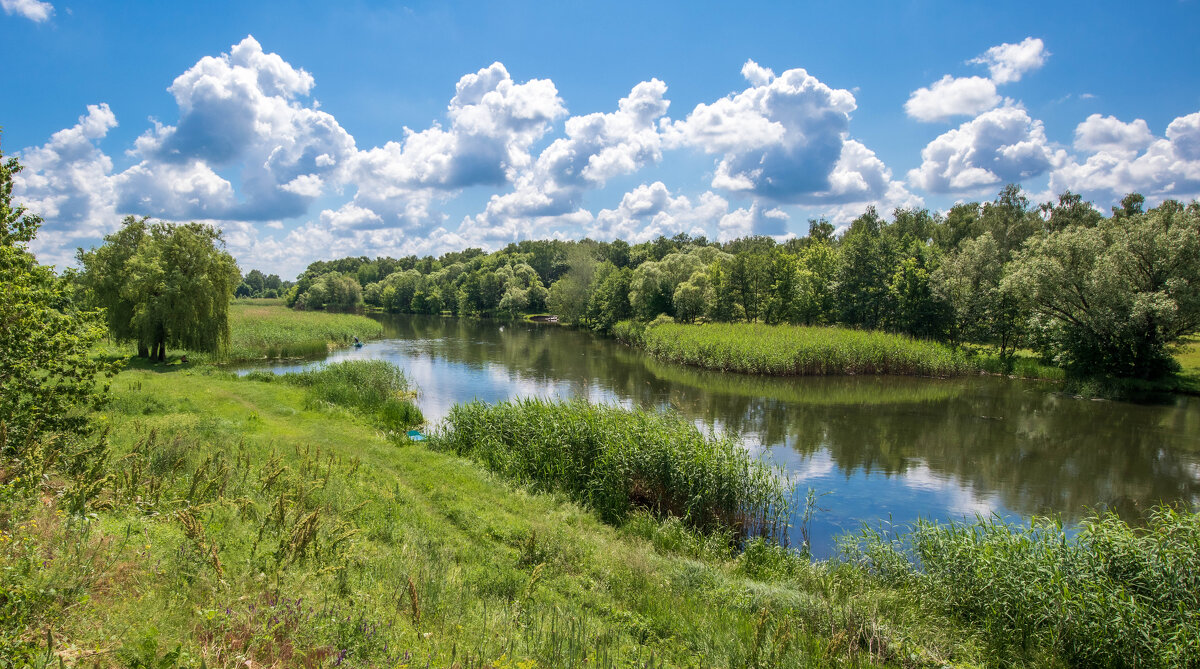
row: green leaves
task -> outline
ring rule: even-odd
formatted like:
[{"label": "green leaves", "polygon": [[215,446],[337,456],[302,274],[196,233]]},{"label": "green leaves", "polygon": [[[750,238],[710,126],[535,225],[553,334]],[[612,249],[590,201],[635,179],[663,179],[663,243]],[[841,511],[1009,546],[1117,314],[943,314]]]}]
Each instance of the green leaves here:
[{"label": "green leaves", "polygon": [[1194,204],[1186,208],[1172,200],[1146,213],[1137,212],[1106,220],[1094,227],[1067,227],[1031,241],[1017,258],[1004,282],[1005,288],[1026,297],[1032,310],[1034,342],[1044,355],[1078,373],[1152,378],[1170,371],[1172,363],[1167,347],[1200,329],[1200,207]]},{"label": "green leaves", "polygon": [[95,305],[106,308],[109,331],[116,339],[139,342],[139,349],[157,348],[161,360],[167,345],[198,351],[214,352],[228,347],[230,338],[228,319],[229,302],[240,281],[240,274],[232,257],[224,251],[220,232],[212,226],[195,223],[176,225],[162,223],[148,224],[146,218],[127,217],[121,230],[105,238],[105,244],[90,251],[80,251],[78,257],[84,269],[79,279]]},{"label": "green leaves", "polygon": [[103,403],[105,389],[97,384],[97,377],[112,373],[114,365],[89,358],[90,347],[104,334],[99,312],[79,309],[73,302],[73,290],[69,282],[56,276],[50,267],[40,265],[24,245],[32,240],[42,220],[11,201],[13,175],[21,169],[15,158],[5,162],[0,152],[0,287],[0,395],[0,426],[4,455],[17,456],[53,433],[69,437],[86,433],[89,429],[89,412]]}]

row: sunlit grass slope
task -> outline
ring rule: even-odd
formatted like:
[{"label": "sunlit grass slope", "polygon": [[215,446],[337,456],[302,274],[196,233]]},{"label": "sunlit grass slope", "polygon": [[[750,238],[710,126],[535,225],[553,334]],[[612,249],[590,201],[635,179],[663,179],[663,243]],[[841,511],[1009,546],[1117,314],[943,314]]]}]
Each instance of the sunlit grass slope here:
[{"label": "sunlit grass slope", "polygon": [[3,547],[5,604],[25,608],[29,643],[41,647],[50,628],[54,657],[89,666],[247,666],[423,666],[498,667],[825,666],[839,658],[849,666],[876,665],[900,651],[941,658],[951,646],[970,651],[973,641],[940,633],[947,621],[913,617],[905,602],[851,573],[811,566],[763,543],[737,558],[721,536],[711,541],[674,521],[662,522],[635,512],[618,529],[561,496],[525,493],[464,459],[415,445],[398,446],[371,422],[333,405],[312,405],[303,386],[232,378],[229,374],[126,371],[114,383],[109,479],[88,517],[65,514],[65,501],[36,501],[12,511],[12,531]]}]

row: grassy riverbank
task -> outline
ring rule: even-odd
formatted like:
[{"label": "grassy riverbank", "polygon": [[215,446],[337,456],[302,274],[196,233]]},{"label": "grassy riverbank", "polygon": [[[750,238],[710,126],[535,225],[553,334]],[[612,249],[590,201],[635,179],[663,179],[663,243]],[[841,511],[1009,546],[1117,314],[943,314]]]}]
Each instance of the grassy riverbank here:
[{"label": "grassy riverbank", "polygon": [[247,361],[268,358],[306,357],[323,354],[332,348],[349,345],[355,336],[365,340],[380,337],[383,327],[376,321],[361,315],[332,313],[320,311],[295,311],[284,306],[282,300],[237,300],[230,306],[231,348],[220,356],[222,361]]},{"label": "grassy riverbank", "polygon": [[657,322],[646,326],[624,321],[614,329],[618,338],[637,344],[657,359],[725,371],[769,375],[890,374],[929,376],[949,376],[967,373],[973,369],[965,355],[945,345],[882,332],[872,332],[833,327],[811,327],[749,323],[690,325]]},{"label": "grassy riverbank", "polygon": [[[109,426],[108,440],[67,456],[50,477],[15,481],[0,471],[0,593],[0,655],[19,665],[49,661],[103,666],[296,665],[505,667],[590,666],[998,666],[1006,662],[1069,667],[1080,642],[1097,652],[1125,652],[1104,629],[1059,645],[1054,618],[993,619],[987,612],[1059,602],[1049,586],[1020,587],[1019,574],[997,574],[998,590],[975,586],[983,568],[1000,569],[996,546],[1027,546],[1020,532],[992,529],[981,542],[969,527],[941,543],[923,539],[919,546],[939,546],[948,566],[938,572],[937,588],[963,588],[980,601],[930,596],[931,581],[913,574],[900,544],[878,541],[844,563],[817,563],[756,540],[738,554],[728,544],[728,532],[697,533],[675,518],[662,520],[635,510],[610,521],[557,493],[536,493],[465,459],[419,444],[398,445],[367,403],[316,395],[312,384],[242,379],[210,368],[169,365],[124,371],[113,383],[113,401],[100,422]],[[1190,516],[1191,520],[1107,534],[1123,540],[1088,544],[1090,564],[1111,565],[1110,577],[1080,591],[1088,614],[1170,605],[1193,588],[1145,589],[1138,573],[1170,580],[1200,573],[1200,534]],[[606,424],[657,419],[568,406],[531,412],[551,423],[524,431],[548,444],[552,435],[590,434],[575,418]],[[1120,635],[1148,632],[1161,649],[1144,666],[1165,666],[1188,651],[1189,619],[1148,624],[1144,615],[1122,623]],[[1054,574],[1066,562],[1037,543],[1021,568]]]},{"label": "grassy riverbank", "polygon": [[521,667],[546,666],[691,666],[698,663],[736,666],[822,666],[841,657],[851,666],[871,666],[909,651],[936,658],[977,651],[971,638],[950,638],[944,618],[913,615],[902,600],[853,572],[801,564],[766,546],[736,558],[726,544],[635,512],[616,528],[560,495],[534,494],[508,483],[469,461],[415,444],[399,446],[362,415],[330,404],[314,404],[303,386],[171,367],[123,372],[115,381],[108,444],[94,467],[29,487],[4,480],[0,654],[14,662],[119,666],[278,665]]}]

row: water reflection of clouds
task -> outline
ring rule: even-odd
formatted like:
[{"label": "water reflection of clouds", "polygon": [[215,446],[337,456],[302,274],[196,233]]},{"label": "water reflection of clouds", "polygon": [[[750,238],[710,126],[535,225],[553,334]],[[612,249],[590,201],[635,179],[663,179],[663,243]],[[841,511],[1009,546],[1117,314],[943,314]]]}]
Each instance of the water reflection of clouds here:
[{"label": "water reflection of clouds", "polygon": [[902,480],[904,485],[915,490],[921,490],[935,493],[945,500],[945,508],[948,515],[972,517],[976,515],[986,516],[999,511],[1002,507],[995,495],[980,494],[971,484],[960,481],[956,477],[937,473],[928,467],[927,463],[921,462],[908,468]]}]

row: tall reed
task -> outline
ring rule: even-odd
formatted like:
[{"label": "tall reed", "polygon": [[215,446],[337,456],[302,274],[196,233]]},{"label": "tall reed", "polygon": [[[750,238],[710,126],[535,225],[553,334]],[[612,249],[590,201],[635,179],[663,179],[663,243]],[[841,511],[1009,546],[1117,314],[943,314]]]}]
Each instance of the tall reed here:
[{"label": "tall reed", "polygon": [[1060,524],[1042,521],[1019,527],[991,518],[969,523],[940,524],[921,520],[907,533],[865,529],[856,545],[843,547],[847,554],[890,585],[913,591],[919,601],[938,602],[961,620],[980,629],[999,656],[1019,657],[1032,647],[1052,650],[1071,666],[1144,667],[1196,667],[1200,661],[1200,515],[1162,506],[1150,510],[1145,527],[1130,526],[1113,514],[1096,515],[1082,522],[1077,536],[1069,537]]},{"label": "tall reed", "polygon": [[659,517],[675,516],[702,530],[728,530],[742,536],[764,536],[786,541],[790,496],[781,475],[748,453],[729,435],[706,435],[685,420],[675,415],[574,401],[561,402],[525,399],[491,405],[478,402],[456,405],[447,416],[445,431],[434,440],[435,446],[475,459],[490,469],[538,489],[562,491],[597,511],[607,522],[618,522],[636,508],[646,508]]},{"label": "tall reed", "polygon": [[725,371],[772,375],[887,374],[930,376],[948,376],[971,372],[971,366],[964,355],[945,345],[877,331],[863,331],[833,327],[814,327],[750,323],[689,325],[662,323],[649,326],[639,333],[636,328],[624,327],[616,330],[632,338],[653,356],[663,360]]},{"label": "tall reed", "polygon": [[310,357],[325,354],[332,347],[349,345],[355,336],[365,340],[379,337],[382,333],[382,325],[366,316],[308,311],[293,311],[281,305],[250,304],[234,302],[230,310],[232,337],[230,348],[221,355],[223,361],[252,360],[270,358]]},{"label": "tall reed", "polygon": [[401,369],[388,362],[380,360],[352,360],[321,366],[311,370],[280,375],[258,372],[247,374],[247,379],[265,381],[277,380],[306,388],[312,401],[354,409],[375,419],[387,429],[395,431],[405,430],[425,422],[422,413],[413,401],[417,394]]}]

